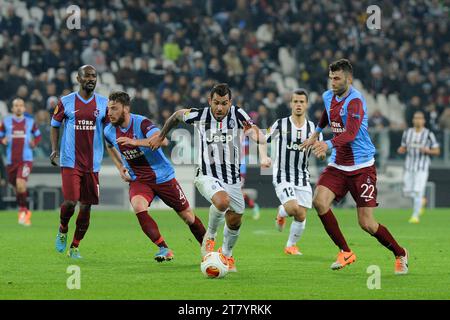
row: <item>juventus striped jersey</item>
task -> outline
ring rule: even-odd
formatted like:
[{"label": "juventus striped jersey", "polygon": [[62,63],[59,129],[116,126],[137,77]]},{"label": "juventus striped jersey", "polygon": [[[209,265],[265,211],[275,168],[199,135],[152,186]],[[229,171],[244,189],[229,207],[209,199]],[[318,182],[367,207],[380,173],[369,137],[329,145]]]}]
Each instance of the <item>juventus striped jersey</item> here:
[{"label": "juventus striped jersey", "polygon": [[431,148],[438,148],[439,145],[433,132],[426,128],[423,128],[420,132],[416,132],[415,128],[409,128],[403,132],[402,140],[400,145],[407,148],[405,166],[405,170],[410,171],[429,171],[430,157],[419,150],[424,147]]},{"label": "juventus striped jersey", "polygon": [[211,176],[220,180],[228,184],[233,184],[240,183],[241,140],[245,130],[251,128],[253,122],[246,112],[236,106],[232,105],[226,117],[221,121],[217,121],[214,117],[210,107],[202,109],[193,108],[183,114],[183,121],[188,124],[193,124],[196,129],[198,151],[198,164],[202,171],[203,175]]},{"label": "juventus striped jersey", "polygon": [[[309,180],[308,159],[311,153],[311,149],[304,151],[300,151],[300,145],[315,132],[315,126],[313,122],[306,120],[304,124],[301,128],[297,128],[290,117],[278,119],[268,130],[267,142],[276,141],[276,159],[273,165],[273,184],[279,184],[285,182],[293,183],[296,186],[305,186],[309,185]],[[318,140],[323,140],[321,132]]]}]

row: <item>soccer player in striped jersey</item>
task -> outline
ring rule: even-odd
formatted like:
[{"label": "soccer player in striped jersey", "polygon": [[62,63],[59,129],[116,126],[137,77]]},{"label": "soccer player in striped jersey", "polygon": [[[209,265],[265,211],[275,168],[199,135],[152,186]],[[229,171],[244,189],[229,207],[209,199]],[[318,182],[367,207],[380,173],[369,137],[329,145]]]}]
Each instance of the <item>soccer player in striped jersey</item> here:
[{"label": "soccer player in striped jersey", "polygon": [[[332,89],[327,91],[322,95],[325,106],[323,114],[314,134],[307,141],[303,143],[302,147],[311,147],[315,156],[323,156],[328,150],[332,150],[331,160],[319,178],[313,199],[313,204],[326,231],[340,250],[336,261],[331,266],[331,270],[338,270],[356,261],[356,255],[349,247],[340,229],[337,221],[331,209],[332,202],[341,200],[349,191],[356,203],[359,224],[363,230],[369,233],[394,254],[395,258],[395,274],[406,274],[408,270],[408,254],[406,249],[400,246],[385,226],[378,223],[373,216],[374,207],[378,206],[376,185],[377,177],[374,161],[375,148],[371,141],[367,130],[368,124],[368,112],[366,103],[362,94],[351,85],[353,77],[353,70],[349,60],[341,59],[329,65],[329,75]],[[316,141],[320,133],[329,124],[335,137],[326,141]]]},{"label": "soccer player in striped jersey", "polygon": [[[130,113],[130,98],[127,93],[118,91],[109,95],[108,112],[110,123],[104,128],[104,135],[107,142],[107,150],[119,171],[122,179],[129,183],[129,192],[130,202],[143,231],[159,249],[155,256],[155,260],[159,262],[173,260],[173,252],[168,247],[164,239],[161,235],[157,223],[146,211],[156,195],[165,203],[176,211],[189,227],[196,240],[201,244],[206,231],[200,219],[195,216],[181,187],[175,178],[175,173],[173,167],[160,149],[153,151],[149,148],[148,137],[159,133],[159,129],[148,119],[142,116]],[[163,145],[167,145],[169,141],[165,140]]]},{"label": "soccer player in striped jersey", "polygon": [[33,149],[38,144],[41,139],[41,134],[33,118],[25,117],[25,104],[22,98],[17,98],[12,101],[12,111],[13,115],[5,117],[0,124],[0,142],[6,146],[6,158],[8,181],[14,188],[16,195],[16,199],[18,206],[18,223],[25,226],[31,226],[31,217],[32,213],[29,209],[27,201],[27,181],[32,169],[33,159]]},{"label": "soccer player in striped jersey", "polygon": [[[309,182],[310,178],[308,167],[308,160],[312,149],[304,150],[300,148],[301,143],[309,138],[315,132],[315,127],[314,123],[306,119],[306,115],[308,107],[308,94],[306,90],[302,89],[295,89],[291,96],[290,106],[292,111],[291,116],[279,119],[268,129],[267,142],[276,141],[276,159],[273,166],[273,183],[277,196],[281,202],[276,219],[276,226],[280,232],[284,229],[287,217],[291,215],[294,219],[291,224],[288,240],[284,249],[285,253],[291,255],[302,255],[297,245],[305,229],[307,209],[312,208],[312,190]],[[322,141],[322,135],[318,138]]]},{"label": "soccer player in striped jersey", "polygon": [[245,205],[241,187],[239,169],[241,154],[241,137],[244,133],[259,144],[260,163],[262,167],[270,167],[271,161],[267,154],[265,136],[252,121],[245,111],[232,104],[231,91],[227,84],[217,84],[211,90],[208,99],[209,107],[202,109],[184,109],[176,111],[166,122],[160,133],[150,138],[150,145],[154,150],[161,145],[168,132],[180,121],[196,126],[199,150],[199,166],[196,171],[195,185],[199,191],[210,203],[208,230],[204,238],[202,249],[202,256],[214,250],[216,234],[219,223],[225,218],[226,222],[224,228],[223,244],[220,250],[227,258],[229,263],[229,271],[236,272],[235,261],[232,255],[232,250],[239,236],[242,214],[244,213]]},{"label": "soccer player in striped jersey", "polygon": [[404,131],[402,138],[401,145],[398,149],[399,154],[406,154],[404,177],[404,187],[403,191],[406,196],[413,199],[413,213],[409,221],[411,223],[419,223],[419,216],[423,211],[423,207],[426,184],[428,179],[430,160],[430,156],[438,156],[440,153],[440,148],[435,136],[429,129],[425,128],[425,117],[423,111],[416,111],[413,117],[413,128],[409,128]]},{"label": "soccer player in striped jersey", "polygon": [[[56,107],[52,118],[50,135],[52,148],[50,159],[51,164],[56,166],[58,157],[61,170],[63,195],[64,199],[60,211],[60,224],[55,244],[56,250],[61,253],[65,251],[67,243],[68,224],[74,213],[76,204],[80,202],[79,212],[76,222],[76,228],[70,248],[67,252],[68,256],[75,259],[81,258],[79,251],[79,244],[88,230],[90,218],[91,205],[99,204],[99,182],[98,175],[103,157],[104,148],[103,139],[103,128],[107,120],[107,98],[94,92],[97,80],[96,69],[90,65],[85,65],[79,68],[77,78],[80,88],[78,92],[74,92],[62,97]],[[62,124],[64,129],[61,141],[60,150],[58,150],[59,130]]]}]

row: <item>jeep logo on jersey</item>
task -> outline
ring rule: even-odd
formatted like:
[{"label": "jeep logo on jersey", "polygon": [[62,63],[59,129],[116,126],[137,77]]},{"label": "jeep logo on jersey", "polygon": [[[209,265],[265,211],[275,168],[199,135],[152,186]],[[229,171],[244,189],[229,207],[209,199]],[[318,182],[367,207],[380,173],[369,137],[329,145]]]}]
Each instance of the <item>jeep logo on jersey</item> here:
[{"label": "jeep logo on jersey", "polygon": [[297,143],[291,142],[290,144],[285,147],[289,150],[297,151],[300,151],[300,144],[302,143]]},{"label": "jeep logo on jersey", "polygon": [[233,136],[231,135],[223,134],[220,133],[216,134],[212,134],[208,137],[206,139],[207,142],[210,143],[225,143],[230,142],[233,140]]}]

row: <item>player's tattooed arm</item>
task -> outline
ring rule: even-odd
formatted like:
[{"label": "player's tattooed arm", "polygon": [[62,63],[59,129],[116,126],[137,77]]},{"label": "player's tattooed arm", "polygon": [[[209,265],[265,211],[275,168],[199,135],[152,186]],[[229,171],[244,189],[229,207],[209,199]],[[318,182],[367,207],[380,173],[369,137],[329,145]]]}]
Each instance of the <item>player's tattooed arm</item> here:
[{"label": "player's tattooed arm", "polygon": [[189,111],[189,109],[181,109],[172,114],[172,115],[165,123],[163,127],[158,135],[153,135],[149,140],[148,145],[152,148],[150,149],[155,150],[160,147],[163,143],[169,131],[176,126],[179,122],[183,121],[183,117],[184,113]]},{"label": "player's tattooed arm", "polygon": [[[157,136],[158,136],[159,132],[160,131],[157,131],[150,137],[146,139],[133,139],[126,137],[119,137],[116,142],[120,145],[128,146],[143,147],[149,147],[152,137]],[[162,140],[161,146],[166,146],[170,143],[169,142],[165,137],[163,141]]]},{"label": "player's tattooed arm", "polygon": [[50,130],[50,136],[52,151],[50,155],[50,161],[53,166],[58,166],[57,159],[58,157],[59,159],[59,150],[58,146],[59,134],[59,127],[54,127],[52,126]]}]

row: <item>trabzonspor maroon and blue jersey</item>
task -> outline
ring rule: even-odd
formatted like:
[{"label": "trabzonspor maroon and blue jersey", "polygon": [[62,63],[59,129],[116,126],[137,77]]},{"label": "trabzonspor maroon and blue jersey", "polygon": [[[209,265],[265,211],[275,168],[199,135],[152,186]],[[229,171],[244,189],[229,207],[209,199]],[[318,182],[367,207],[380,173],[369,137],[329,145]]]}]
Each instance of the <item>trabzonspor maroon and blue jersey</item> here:
[{"label": "trabzonspor maroon and blue jersey", "polygon": [[88,100],[84,100],[76,91],[70,94],[61,98],[54,112],[51,122],[51,126],[59,128],[64,120],[64,130],[61,141],[60,148],[60,166],[72,168],[85,172],[99,172],[103,157],[104,147],[102,133],[104,124],[108,122],[107,111],[107,98],[96,93]]},{"label": "trabzonspor maroon and blue jersey", "polygon": [[148,138],[160,130],[149,120],[142,116],[134,114],[130,114],[130,123],[128,127],[124,129],[119,126],[116,127],[111,124],[107,125],[104,130],[104,135],[107,142],[110,146],[114,146],[121,154],[122,162],[125,167],[128,171],[132,180],[136,180],[159,184],[173,179],[175,175],[173,167],[160,148],[154,151],[149,147],[139,147],[118,145],[116,141],[118,137],[126,137],[139,140]]},{"label": "trabzonspor maroon and blue jersey", "polygon": [[36,145],[40,140],[41,134],[33,118],[26,117],[18,118],[14,116],[6,116],[0,124],[0,139],[6,137],[8,141],[6,149],[6,162],[8,166],[14,163],[19,163],[25,161],[33,161],[33,152],[29,142],[33,140],[33,138]]},{"label": "trabzonspor maroon and blue jersey", "polygon": [[375,148],[368,133],[368,112],[366,102],[364,98],[360,92],[351,86],[348,95],[340,99],[334,94],[332,90],[328,90],[322,95],[325,106],[324,112],[316,130],[320,132],[326,125],[330,125],[334,137],[330,140],[325,141],[332,152],[331,159],[329,165],[333,166],[346,171],[351,171],[366,167],[373,165],[374,161]]}]

